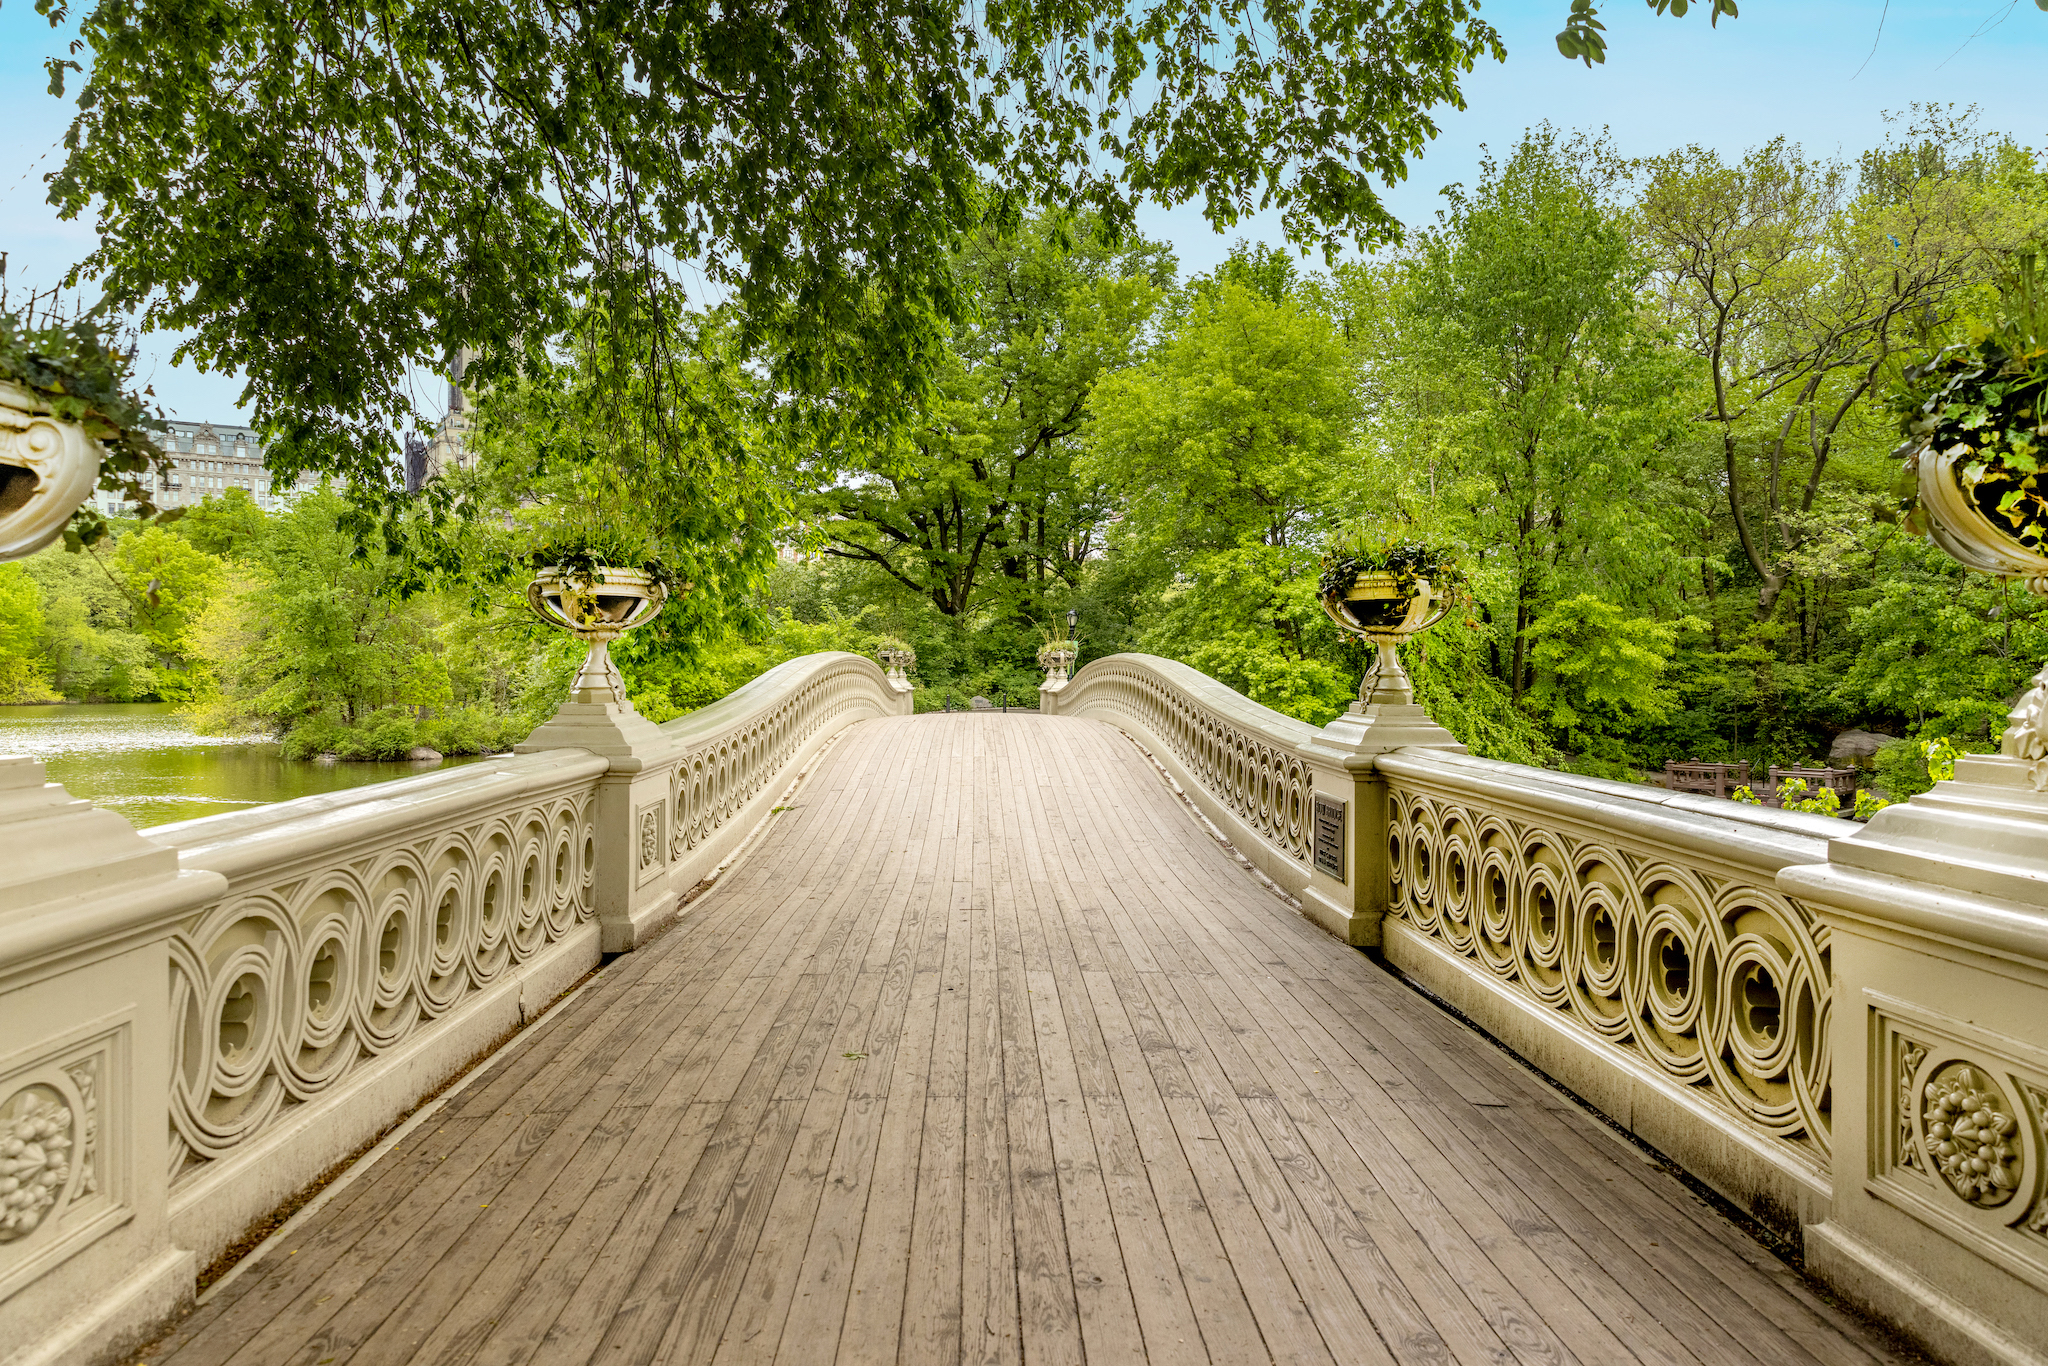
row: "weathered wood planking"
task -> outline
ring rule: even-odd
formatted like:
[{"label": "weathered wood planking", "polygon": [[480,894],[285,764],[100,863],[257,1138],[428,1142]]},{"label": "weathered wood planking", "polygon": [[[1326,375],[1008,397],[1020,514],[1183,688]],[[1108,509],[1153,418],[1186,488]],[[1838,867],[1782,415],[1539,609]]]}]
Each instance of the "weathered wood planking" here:
[{"label": "weathered wood planking", "polygon": [[762,1362],[1219,1363],[1872,1363],[1887,1351],[1688,1192],[1492,1047],[1292,912],[1218,847],[1123,736],[1095,722],[1015,714],[873,720],[850,731],[754,852],[664,938],[616,962],[144,1357],[177,1366]]}]

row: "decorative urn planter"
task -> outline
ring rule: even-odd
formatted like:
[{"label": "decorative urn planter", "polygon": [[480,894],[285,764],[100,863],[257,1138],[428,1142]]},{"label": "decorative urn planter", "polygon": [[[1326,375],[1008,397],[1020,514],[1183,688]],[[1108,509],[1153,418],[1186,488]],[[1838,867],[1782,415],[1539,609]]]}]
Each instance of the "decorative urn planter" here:
[{"label": "decorative urn planter", "polygon": [[1037,659],[1041,668],[1047,671],[1048,683],[1063,683],[1069,680],[1069,671],[1078,654],[1076,641],[1067,640],[1048,642],[1040,647],[1037,653]]},{"label": "decorative urn planter", "polygon": [[588,569],[551,566],[539,569],[527,590],[528,604],[541,619],[587,643],[590,649],[572,688],[572,700],[627,703],[623,681],[609,657],[608,643],[657,616],[667,598],[667,590],[643,570],[600,565]]},{"label": "decorative urn planter", "polygon": [[1924,446],[1915,457],[1918,504],[1925,512],[1929,536],[1939,548],[1969,568],[1990,574],[2025,578],[2037,593],[2048,588],[2048,509],[2048,477],[2022,475],[1961,446],[1942,454]]},{"label": "decorative urn planter", "polygon": [[916,666],[916,651],[906,647],[883,647],[877,651],[877,658],[891,682],[901,686],[910,686],[907,672]]},{"label": "decorative urn planter", "polygon": [[56,419],[35,395],[11,383],[0,381],[0,562],[24,558],[56,540],[97,483],[102,453],[100,446],[80,425]]},{"label": "decorative urn planter", "polygon": [[1319,597],[1325,613],[1343,632],[1375,644],[1378,658],[1361,681],[1359,704],[1413,702],[1413,686],[1398,657],[1397,646],[1438,622],[1449,610],[1456,595],[1434,587],[1428,578],[1402,575],[1390,570],[1364,570],[1346,587],[1330,587]]}]

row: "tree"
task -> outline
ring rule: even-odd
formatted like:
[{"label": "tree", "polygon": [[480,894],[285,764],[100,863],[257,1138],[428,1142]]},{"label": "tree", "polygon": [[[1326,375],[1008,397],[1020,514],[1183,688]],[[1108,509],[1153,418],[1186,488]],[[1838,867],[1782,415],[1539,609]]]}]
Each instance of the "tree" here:
[{"label": "tree", "polygon": [[1533,661],[1540,673],[1529,700],[1545,721],[1578,748],[1601,752],[1601,758],[1619,757],[1616,732],[1666,719],[1677,706],[1677,698],[1665,677],[1679,627],[1675,624],[1630,617],[1619,607],[1590,594],[1580,594],[1557,604],[1530,632]]},{"label": "tree", "polygon": [[1342,666],[1326,656],[1335,640],[1315,600],[1316,567],[1343,455],[1357,419],[1352,359],[1333,320],[1317,306],[1313,291],[1263,254],[1241,250],[1211,277],[1195,280],[1173,305],[1168,330],[1144,364],[1103,382],[1082,475],[1111,489],[1122,517],[1111,538],[1112,555],[1142,597],[1138,646],[1190,662],[1273,708],[1321,722],[1342,708],[1351,689]]},{"label": "tree", "polygon": [[[1343,0],[1308,13],[1241,0],[1038,6],[913,0],[758,7],[610,0],[570,7],[520,0],[341,5],[292,0],[225,0],[206,9],[99,0],[78,19],[79,46],[93,54],[51,198],[64,216],[97,213],[100,244],[80,269],[147,326],[189,333],[182,352],[204,367],[241,370],[273,471],[331,470],[392,503],[402,496],[393,433],[420,426],[407,376],[473,350],[472,382],[485,389],[533,368],[584,308],[603,313],[603,374],[660,413],[689,308],[731,302],[744,357],[773,366],[774,393],[830,399],[826,412],[887,420],[922,395],[947,329],[970,313],[953,258],[968,233],[1010,225],[1034,201],[1097,218],[1127,234],[1136,200],[1202,200],[1209,221],[1225,227],[1251,206],[1278,209],[1297,242],[1373,244],[1399,232],[1371,182],[1397,178],[1435,130],[1431,108],[1461,103],[1460,76],[1502,46],[1468,0]],[[80,65],[52,62],[53,92]],[[38,0],[55,22],[68,14],[60,0]]]},{"label": "tree", "polygon": [[0,565],[0,703],[52,701],[48,673],[38,649],[44,629],[41,588],[21,566],[14,564]]},{"label": "tree", "polygon": [[1604,141],[1561,138],[1547,126],[1527,132],[1507,161],[1485,160],[1476,190],[1455,193],[1439,224],[1390,270],[1351,272],[1352,306],[1366,354],[1367,407],[1373,419],[1350,503],[1379,512],[1381,532],[1406,526],[1468,546],[1481,623],[1499,632],[1491,668],[1518,702],[1535,680],[1531,633],[1552,603],[1592,588],[1621,597],[1645,596],[1677,560],[1674,487],[1659,467],[1679,426],[1670,402],[1679,371],[1642,322],[1636,293],[1645,273],[1614,198],[1625,169]]},{"label": "tree", "polygon": [[1723,492],[1742,557],[1758,580],[1756,615],[1768,619],[1793,576],[1792,566],[1810,535],[1825,473],[1845,430],[1904,353],[1945,322],[1965,287],[1984,271],[1983,249],[2010,230],[1995,182],[1999,163],[2029,162],[2024,153],[1975,140],[1966,126],[1937,120],[1921,126],[1919,147],[1884,149],[1865,161],[1862,189],[1853,194],[1847,167],[1809,159],[1780,137],[1732,165],[1710,150],[1690,147],[1648,162],[1641,220],[1646,244],[1656,259],[1659,300],[1665,317],[1703,364],[1710,388],[1700,420],[1714,433],[1721,455]]},{"label": "tree", "polygon": [[129,600],[134,627],[173,669],[182,665],[189,650],[187,632],[221,582],[222,563],[170,529],[146,525],[118,537],[108,559]]},{"label": "tree", "polygon": [[1009,239],[978,233],[956,267],[976,300],[976,321],[958,328],[938,369],[933,402],[885,444],[862,443],[819,462],[807,508],[829,555],[874,567],[952,619],[990,607],[1011,616],[1042,617],[1046,591],[1073,585],[1108,512],[1101,491],[1072,469],[1076,438],[1091,416],[1098,381],[1131,362],[1139,333],[1174,271],[1167,250],[1144,241],[1113,249],[1088,227],[1042,218]]}]

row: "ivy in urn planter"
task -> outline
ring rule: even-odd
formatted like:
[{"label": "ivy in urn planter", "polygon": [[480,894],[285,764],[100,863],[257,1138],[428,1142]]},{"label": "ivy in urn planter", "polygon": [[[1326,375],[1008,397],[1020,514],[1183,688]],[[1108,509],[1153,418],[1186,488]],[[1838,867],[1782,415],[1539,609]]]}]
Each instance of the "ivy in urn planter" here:
[{"label": "ivy in urn planter", "polygon": [[670,596],[690,589],[658,552],[653,535],[633,521],[590,504],[566,500],[546,507],[535,533],[536,546],[524,559],[533,570],[555,569],[567,580],[593,582],[605,568],[639,571]]},{"label": "ivy in urn planter", "polygon": [[[1928,451],[1952,458],[1957,479],[1979,512],[2025,549],[2040,554],[2048,533],[2048,469],[2048,346],[2014,322],[1983,330],[1969,342],[1944,348],[1919,366],[1908,367],[1896,402],[1906,440],[1897,452],[1907,460],[1909,474],[1917,475],[1919,461]],[[1928,510],[1922,506],[1916,477],[1906,488],[1907,528],[1923,535],[1929,529]]]},{"label": "ivy in urn planter", "polygon": [[1370,572],[1392,572],[1398,587],[1410,593],[1417,578],[1426,579],[1439,588],[1449,588],[1463,581],[1455,550],[1420,541],[1387,540],[1372,542],[1357,542],[1336,546],[1323,561],[1318,593],[1326,596],[1347,593],[1362,574]]},{"label": "ivy in urn planter", "polygon": [[[97,486],[119,493],[145,519],[171,520],[179,511],[160,512],[154,504],[151,474],[170,472],[173,463],[153,437],[167,428],[161,414],[130,389],[134,351],[116,346],[91,319],[36,319],[33,306],[20,312],[0,311],[0,381],[15,386],[60,422],[75,424],[100,445]],[[63,534],[68,548],[76,549],[105,537],[108,525],[96,509],[87,504],[74,513]]]},{"label": "ivy in urn planter", "polygon": [[1328,601],[1340,600],[1353,589],[1360,577],[1372,573],[1393,574],[1394,586],[1401,598],[1413,596],[1418,581],[1426,580],[1439,595],[1450,596],[1465,582],[1454,549],[1425,541],[1391,540],[1340,542],[1324,558],[1318,585],[1319,596]]}]

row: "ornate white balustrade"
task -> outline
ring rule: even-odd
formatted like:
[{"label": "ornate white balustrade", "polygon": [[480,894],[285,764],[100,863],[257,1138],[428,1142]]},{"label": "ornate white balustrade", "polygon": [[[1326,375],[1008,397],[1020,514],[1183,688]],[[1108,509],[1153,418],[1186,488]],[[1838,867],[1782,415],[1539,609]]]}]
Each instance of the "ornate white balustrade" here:
[{"label": "ornate white balustrade", "polygon": [[599,955],[593,893],[598,857],[593,801],[608,761],[575,750],[494,759],[458,769],[158,828],[150,837],[178,849],[182,866],[221,874],[228,892],[180,922],[170,937],[169,1158],[174,1233],[181,1245],[210,1255],[330,1164],[374,1136],[421,1091],[450,1075],[595,965]]},{"label": "ornate white balustrade", "polygon": [[0,758],[0,765],[0,1141],[0,1357],[21,1341],[52,1361],[110,1355],[192,1298],[194,1274],[327,1169],[363,1146],[598,965],[604,952],[628,950],[656,931],[752,832],[807,763],[849,723],[909,711],[910,689],[861,656],[824,653],[787,662],[705,710],[655,728],[613,696],[573,699],[517,753],[418,777],[157,828],[149,837],[44,783],[40,764]]},{"label": "ornate white balustrade", "polygon": [[1354,911],[1349,882],[1354,778],[1341,751],[1326,744],[1321,729],[1264,707],[1179,661],[1126,653],[1094,661],[1069,680],[1059,680],[1042,690],[1042,711],[1105,721],[1136,737],[1211,821],[1223,829],[1237,849],[1285,891],[1301,899],[1305,910],[1336,933],[1348,935]]},{"label": "ornate white balustrade", "polygon": [[1378,758],[1387,783],[1388,908],[1382,941],[1387,958],[1605,1111],[1787,1232],[1829,1205],[1832,986],[1827,930],[1809,906],[1777,889],[1781,869],[1826,859],[1826,837],[1842,832],[1842,822],[1450,754],[1403,750]]}]

